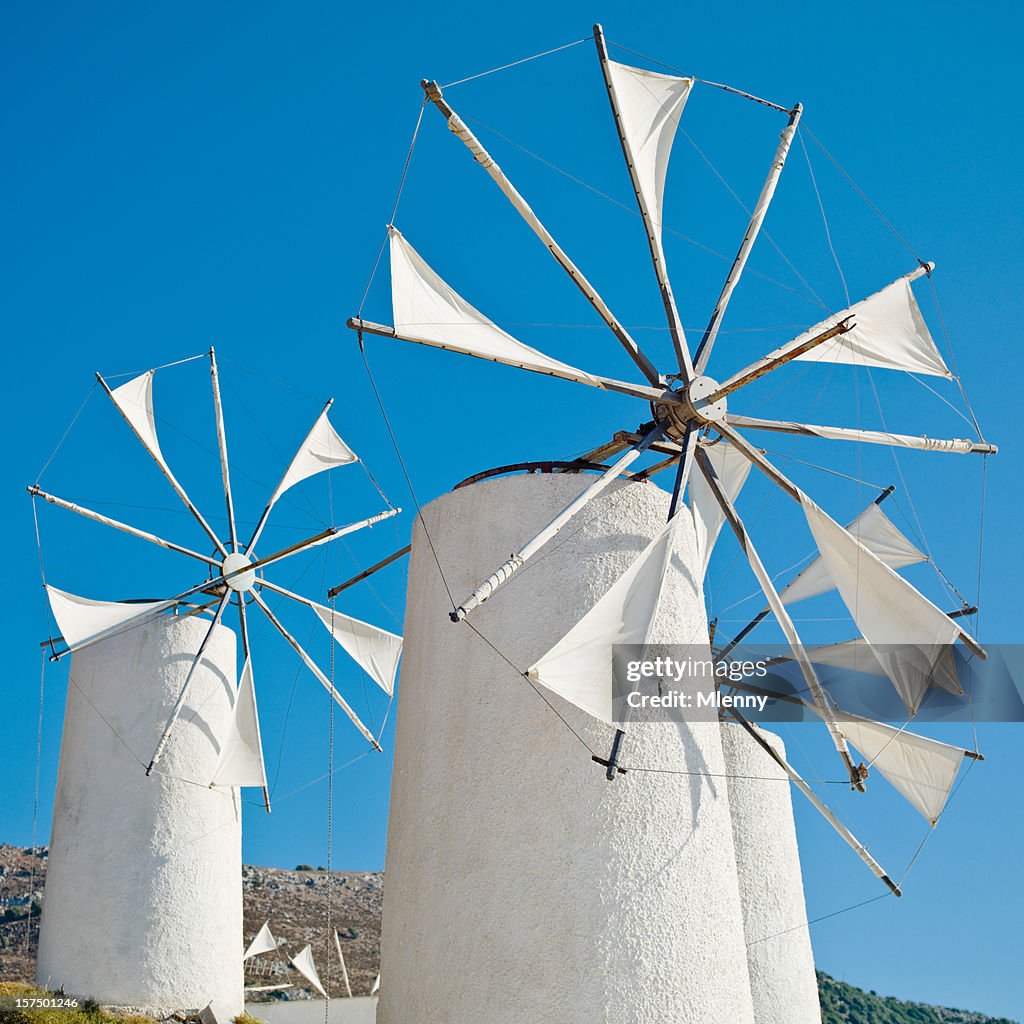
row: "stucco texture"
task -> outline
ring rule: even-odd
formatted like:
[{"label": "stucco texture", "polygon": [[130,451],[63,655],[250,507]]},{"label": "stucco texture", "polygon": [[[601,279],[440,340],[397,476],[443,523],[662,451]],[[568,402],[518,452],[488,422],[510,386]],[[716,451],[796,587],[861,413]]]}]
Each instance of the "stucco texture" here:
[{"label": "stucco texture", "polygon": [[237,1013],[243,1008],[242,971],[241,817],[237,790],[207,789],[227,725],[235,689],[235,633],[218,626],[195,674],[189,696],[164,757],[150,778],[144,772],[209,622],[202,619],[160,617],[72,656],[37,964],[38,982],[108,1004],[175,1009],[203,1007],[212,1000],[222,1012]]},{"label": "stucco texture", "polygon": [[[801,870],[791,802],[791,788],[787,775],[739,725],[723,724],[722,741],[729,775],[729,792],[751,986],[757,1024],[820,1024],[820,1006],[806,916]],[[785,759],[785,748],[779,736],[762,729],[759,733]]]},{"label": "stucco texture", "polygon": [[[457,601],[566,505],[592,478],[538,473],[486,480],[441,497],[422,511],[434,552],[419,522],[414,529],[388,838],[382,945],[380,1024],[510,1024],[527,1020],[534,1024],[755,1024],[719,723],[685,725],[636,721],[623,743],[622,764],[670,769],[667,773],[631,771],[610,784],[567,722],[595,752],[607,757],[613,730],[544,690],[563,722],[519,673],[555,643],[604,593],[664,524],[669,495],[649,482],[620,481],[591,505],[466,623],[451,624],[448,588]],[[692,530],[681,530],[653,640],[707,644],[707,627],[700,590],[688,568],[694,561]]]}]

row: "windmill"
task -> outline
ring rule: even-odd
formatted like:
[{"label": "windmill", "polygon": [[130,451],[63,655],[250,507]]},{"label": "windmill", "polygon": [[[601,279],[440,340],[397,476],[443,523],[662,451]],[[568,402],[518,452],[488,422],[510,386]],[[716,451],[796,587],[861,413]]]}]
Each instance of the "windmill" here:
[{"label": "windmill", "polygon": [[[879,723],[844,716],[822,684],[816,664],[832,659],[858,659],[892,682],[912,719],[930,685],[960,688],[943,667],[954,643],[981,659],[986,652],[960,621],[974,610],[966,604],[946,614],[895,571],[924,558],[875,504],[844,528],[757,447],[750,435],[776,433],[947,455],[994,454],[998,449],[981,437],[947,438],[753,416],[743,412],[744,388],[796,361],[865,367],[952,380],[915,297],[914,283],[932,274],[935,264],[922,261],[866,298],[836,312],[723,380],[711,375],[716,341],[768,212],[803,115],[801,104],[789,108],[728,86],[612,61],[600,25],[592,33],[607,95],[641,218],[673,348],[669,366],[645,352],[435,83],[423,80],[424,105],[433,107],[574,284],[636,366],[639,381],[612,379],[563,362],[518,340],[473,306],[432,267],[392,222],[388,226],[393,324],[381,324],[356,315],[347,324],[360,337],[375,335],[462,354],[637,399],[651,416],[638,430],[620,430],[580,459],[580,467],[612,461],[560,513],[463,597],[454,594],[450,618],[464,622],[539,553],[584,509],[648,452],[663,458],[642,475],[676,467],[667,524],[626,574],[561,641],[522,673],[533,682],[551,689],[615,729],[608,757],[602,760],[609,781],[616,779],[625,729],[611,711],[611,651],[613,644],[645,644],[658,607],[678,522],[692,516],[703,572],[720,529],[728,523],[766,599],[766,609],[746,631],[718,649],[723,658],[760,622],[774,615],[802,676],[809,707],[823,720],[852,788],[864,792],[867,770],[853,752],[858,749],[934,826],[964,759],[980,755]],[[662,240],[662,206],[673,138],[693,90],[720,88],[785,118],[778,147],[731,266],[698,343],[691,347],[674,296]],[[799,507],[818,549],[818,563],[780,591],[767,570],[735,505],[752,466]],[[839,652],[808,650],[787,607],[802,597],[835,589],[845,604],[860,635]],[[784,759],[737,710],[732,713],[889,889],[899,895],[899,887]]]},{"label": "windmill", "polygon": [[261,786],[267,811],[271,809],[261,744],[248,613],[255,610],[278,632],[373,749],[380,750],[379,738],[370,731],[324,672],[273,611],[263,595],[264,590],[310,610],[336,642],[387,695],[392,696],[402,644],[400,637],[286,589],[266,577],[266,570],[294,556],[380,523],[402,511],[390,505],[375,515],[344,525],[335,525],[266,555],[256,551],[275,506],[288,490],[311,476],[361,461],[337,433],[328,417],[333,399],[325,404],[263,508],[252,534],[245,540],[238,532],[232,495],[227,440],[216,357],[213,347],[208,352],[228,536],[217,533],[173,473],[161,449],[154,406],[154,369],[113,388],[97,373],[100,386],[213,546],[210,554],[191,549],[43,490],[38,483],[27,488],[34,501],[43,501],[184,556],[205,566],[206,578],[165,599],[133,602],[96,600],[78,596],[44,583],[60,636],[50,642],[52,662],[74,654],[166,614],[210,615],[210,624],[190,666],[146,768],[147,776],[155,771],[172,740],[198,666],[214,633],[231,606],[236,610],[242,644],[242,665],[229,735],[220,738],[220,758],[210,782],[210,787]]}]

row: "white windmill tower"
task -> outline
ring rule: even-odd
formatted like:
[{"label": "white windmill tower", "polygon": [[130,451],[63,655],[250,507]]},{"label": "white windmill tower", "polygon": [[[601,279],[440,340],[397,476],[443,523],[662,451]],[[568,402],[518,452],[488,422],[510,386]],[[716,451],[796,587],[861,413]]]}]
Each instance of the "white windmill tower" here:
[{"label": "white windmill tower", "polygon": [[[348,525],[334,525],[279,550],[264,553],[257,548],[275,505],[288,490],[311,476],[361,461],[334,430],[325,405],[269,498],[249,539],[240,537],[236,524],[217,364],[213,348],[209,353],[218,446],[226,507],[227,537],[219,536],[180,484],[161,451],[154,407],[152,370],[113,388],[97,374],[100,385],[212,544],[211,555],[196,551],[32,486],[33,501],[44,501],[186,557],[203,567],[204,577],[165,599],[133,602],[86,599],[44,583],[60,636],[50,641],[51,661],[72,655],[37,970],[42,983],[107,1003],[177,1009],[216,1004],[233,1015],[242,1009],[241,807],[238,787],[259,787],[270,810],[257,707],[251,616],[256,613],[279,633],[374,750],[381,744],[334,685],[333,673],[323,671],[270,607],[265,595],[277,595],[312,612],[331,636],[388,695],[392,694],[403,639],[287,589],[267,578],[272,567],[316,546],[328,544],[398,514],[394,506]],[[235,634],[223,624],[227,611],[236,611],[243,659],[237,676]]]},{"label": "white windmill tower", "polygon": [[[983,658],[985,652],[959,621],[969,608],[946,614],[895,571],[923,557],[875,505],[843,528],[752,443],[749,433],[766,431],[954,455],[997,451],[984,440],[949,439],[753,417],[742,413],[743,388],[799,359],[951,378],[914,297],[913,283],[935,269],[924,261],[871,296],[834,314],[725,380],[709,375],[716,338],[768,211],[803,113],[728,87],[613,62],[598,25],[593,39],[646,236],[676,358],[661,369],[635,340],[434,82],[423,81],[424,95],[583,295],[637,366],[642,382],[621,381],[576,368],[520,342],[460,296],[390,223],[392,325],[350,318],[351,329],[481,358],[639,399],[652,416],[637,432],[623,430],[581,459],[576,469],[613,459],[589,485],[569,474],[494,478],[458,489],[424,510],[415,527],[405,632],[409,644],[396,744],[382,950],[382,1021],[617,1019],[786,1022],[817,1020],[818,1011],[789,801],[759,800],[757,786],[716,784],[715,778],[750,776],[751,758],[762,758],[761,773],[792,780],[891,891],[896,883],[792,768],[778,742],[735,712],[743,732],[647,721],[628,735],[613,705],[612,659],[615,645],[709,642],[701,585],[718,532],[728,522],[765,596],[768,610],[784,634],[803,679],[806,703],[823,719],[852,788],[865,790],[865,757],[934,825],[968,751],[841,713],[820,681],[815,662],[867,661],[900,692],[912,717],[929,685],[960,687],[942,668],[954,643]],[[662,201],[672,141],[690,94],[705,87],[722,88],[785,116],[780,144],[700,343],[691,350],[674,298],[662,244]],[[821,557],[813,567],[779,591],[734,505],[752,465],[800,507]],[[861,636],[839,650],[807,651],[787,605],[833,587],[846,605]],[[597,787],[569,731],[590,748],[612,781],[629,765],[685,764],[675,776]],[[748,950],[744,929],[764,922],[772,894],[783,892],[792,940]],[[505,685],[512,668],[539,693],[553,691],[558,722],[527,688]],[[675,465],[672,497],[636,481]],[[451,637],[436,625],[445,603],[460,629]],[[629,479],[627,471],[648,451],[663,459]],[[484,605],[530,564],[529,580]],[[445,868],[456,883],[431,885]],[[767,864],[776,872],[771,886],[758,871]]]}]

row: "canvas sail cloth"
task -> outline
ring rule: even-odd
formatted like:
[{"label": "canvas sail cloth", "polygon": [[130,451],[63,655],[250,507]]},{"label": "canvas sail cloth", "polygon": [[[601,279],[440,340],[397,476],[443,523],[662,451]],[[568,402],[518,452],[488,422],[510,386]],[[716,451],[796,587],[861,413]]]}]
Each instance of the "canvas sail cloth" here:
[{"label": "canvas sail cloth", "polygon": [[220,758],[213,774],[211,785],[267,787],[251,661],[246,658],[236,696],[228,733],[221,746]]},{"label": "canvas sail cloth", "polygon": [[292,966],[309,981],[312,986],[326,999],[327,994],[320,980],[312,955],[311,946],[307,944],[291,961]]},{"label": "canvas sail cloth", "polygon": [[852,329],[797,356],[797,360],[830,363],[840,363],[900,370],[951,379],[951,375],[935,345],[914,296],[909,279],[904,276],[866,299],[829,317],[770,354],[767,358],[777,358],[826,331],[851,315],[855,320]]},{"label": "canvas sail cloth", "polygon": [[[698,565],[701,578],[705,575],[716,540],[725,521],[725,514],[703,475],[694,473],[689,482],[689,492],[691,511],[695,529]],[[720,486],[730,501],[734,503],[746,480],[752,465],[750,461],[730,444],[724,440],[702,449],[713,467]]]},{"label": "canvas sail cloth", "polygon": [[467,302],[436,273],[409,244],[397,229],[389,228],[393,314],[396,334],[408,340],[534,371],[600,386],[598,381],[583,371],[554,359],[520,342],[504,331]]},{"label": "canvas sail cloth", "polygon": [[153,610],[167,606],[167,602],[150,602],[122,603],[91,600],[45,585],[52,612],[67,646],[73,648],[95,638]]},{"label": "canvas sail cloth", "polygon": [[[926,561],[928,557],[917,549],[895,526],[877,503],[873,503],[846,526],[846,530],[886,564],[894,569]],[[831,591],[835,585],[823,558],[819,556],[804,569],[779,593],[785,604],[790,604]]]},{"label": "canvas sail cloth", "polygon": [[153,399],[153,383],[154,371],[150,370],[145,373],[112,390],[109,395],[119,410],[165,474],[174,479],[173,475],[161,451],[156,429]]},{"label": "canvas sail cloth", "polygon": [[639,201],[651,220],[659,257],[664,265],[664,255],[661,243],[664,190],[669,160],[675,134],[694,80],[655,73],[608,60],[607,64],[609,81],[618,111],[627,157],[631,164]]},{"label": "canvas sail cloth", "polygon": [[273,505],[286,490],[303,480],[320,472],[359,461],[358,457],[337,433],[329,421],[326,408],[318,418],[300,447],[270,499],[269,506]]},{"label": "canvas sail cloth", "polygon": [[615,724],[613,706],[613,645],[647,643],[672,553],[676,522],[674,518],[666,524],[629,568],[559,642],[527,670],[530,679],[546,687],[595,717],[611,725]]},{"label": "canvas sail cloth", "polygon": [[332,633],[339,644],[374,680],[387,695],[392,696],[403,642],[402,637],[338,612],[328,607],[309,602],[323,624]]},{"label": "canvas sail cloth", "polygon": [[855,716],[841,715],[841,727],[849,742],[869,760],[871,769],[877,769],[934,827],[947,801],[965,755],[964,749]]},{"label": "canvas sail cloth", "polygon": [[274,951],[277,949],[277,941],[272,934],[267,920],[257,933],[243,955],[243,961],[255,956]]},{"label": "canvas sail cloth", "polygon": [[832,519],[801,491],[800,501],[817,547],[843,601],[862,635],[912,715],[916,712],[933,676],[943,648],[952,645],[962,631],[954,622],[855,537]]},{"label": "canvas sail cloth", "polygon": [[[807,649],[807,655],[815,664],[883,677],[886,673],[872,649],[862,637],[851,640]],[[964,692],[960,683],[952,648],[942,647],[929,680],[931,684],[957,696],[963,696]]]}]

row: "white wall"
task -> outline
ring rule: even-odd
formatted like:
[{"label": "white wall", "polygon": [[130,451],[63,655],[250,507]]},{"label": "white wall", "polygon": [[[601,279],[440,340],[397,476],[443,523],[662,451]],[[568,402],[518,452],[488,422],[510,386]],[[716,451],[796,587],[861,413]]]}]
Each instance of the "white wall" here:
[{"label": "white wall", "polygon": [[[820,1009],[803,892],[801,869],[793,816],[791,784],[782,769],[738,724],[724,724],[722,738],[729,778],[729,790],[751,984],[757,1024],[820,1024]],[[761,729],[761,734],[785,759],[785,747],[777,735]]]},{"label": "white wall", "polygon": [[[584,747],[528,684],[467,625],[448,621],[449,602],[421,525],[415,527],[411,561],[386,866],[382,947],[381,1024],[597,1024],[754,1024],[719,726],[715,723],[686,726],[664,723],[636,725],[624,744],[623,763],[687,770],[695,775],[630,773],[609,784]],[[474,626],[522,670],[549,647],[602,595],[664,523],[669,496],[651,483],[619,482],[569,526],[545,552],[470,617]],[[457,601],[568,502],[592,478],[572,475],[522,475],[484,481],[441,497],[423,511],[430,535]],[[702,597],[692,578],[693,534],[683,529],[654,639],[707,644]],[[548,698],[595,751],[607,756],[613,730],[550,694]]]},{"label": "white wall", "polygon": [[193,679],[190,696],[163,760],[150,778],[144,772],[209,621],[163,617],[72,655],[36,974],[41,984],[108,1004],[199,1009],[212,999],[234,1014],[242,1009],[241,823],[237,792],[207,789],[218,754],[218,739],[225,734],[235,689],[235,636],[229,629],[218,626]]},{"label": "white wall", "polygon": [[[323,999],[310,999],[254,1003],[246,1003],[246,1011],[254,1017],[269,1024],[323,1024],[325,1017]],[[338,998],[329,1001],[327,1023],[332,1024],[376,1024],[377,996],[366,997]]]}]

